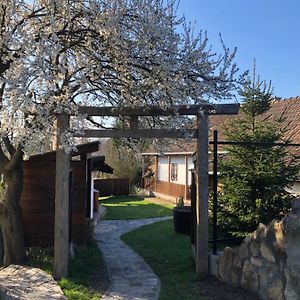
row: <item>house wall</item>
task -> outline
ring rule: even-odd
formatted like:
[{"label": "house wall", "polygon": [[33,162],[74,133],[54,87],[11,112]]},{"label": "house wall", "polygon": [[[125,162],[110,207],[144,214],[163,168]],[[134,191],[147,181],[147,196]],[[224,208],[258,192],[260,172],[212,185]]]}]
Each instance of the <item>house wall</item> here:
[{"label": "house wall", "polygon": [[192,156],[189,156],[188,159],[188,184],[191,185],[191,181],[192,173],[190,170],[194,169],[194,164]]},{"label": "house wall", "polygon": [[170,180],[170,181],[174,183],[179,184],[185,185],[186,181],[186,172],[185,157],[183,156],[171,156],[170,159],[170,164],[174,163],[178,165],[178,175],[177,180],[174,181]]},{"label": "house wall", "polygon": [[[182,196],[186,199],[190,198],[189,197],[189,186],[191,182],[191,175],[189,170],[194,168],[194,166],[191,155],[188,156],[184,155],[168,155],[164,156],[157,156],[158,162],[157,166],[158,171],[157,174],[156,181],[151,179],[145,179],[144,185],[146,189],[155,192],[159,193],[160,196],[166,195],[175,198]],[[178,164],[177,175],[177,180],[172,180],[170,175],[171,167],[172,162]],[[188,175],[186,174],[188,171]]]},{"label": "house wall", "polygon": [[168,182],[169,174],[169,170],[168,157],[158,157],[158,175],[157,180],[164,181]]},{"label": "house wall", "polygon": [[[178,176],[177,181],[170,181],[177,184],[181,184],[185,185],[186,183],[186,173],[185,156],[183,155],[173,155],[175,156],[170,156],[170,164],[175,163],[179,164],[178,165]],[[168,182],[169,180],[169,160],[168,156],[160,156],[158,159],[158,175],[157,179],[160,181],[164,181]],[[194,166],[191,155],[188,158],[188,170],[189,170],[194,168]],[[188,171],[188,183],[190,186],[191,180],[191,173],[192,172]]]}]

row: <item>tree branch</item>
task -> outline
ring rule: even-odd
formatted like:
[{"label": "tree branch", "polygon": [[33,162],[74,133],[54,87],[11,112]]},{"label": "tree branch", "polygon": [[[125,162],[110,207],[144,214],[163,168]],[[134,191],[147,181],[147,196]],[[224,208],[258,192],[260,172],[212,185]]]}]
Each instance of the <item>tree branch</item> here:
[{"label": "tree branch", "polygon": [[13,154],[17,151],[16,150],[7,136],[6,137],[2,137],[4,138],[2,139],[4,143],[6,148],[12,158]]},{"label": "tree branch", "polygon": [[3,151],[2,147],[1,146],[0,144],[0,167],[2,170],[5,166],[9,161],[9,160]]},{"label": "tree branch", "polygon": [[19,145],[16,150],[15,152],[8,163],[4,166],[4,170],[7,172],[9,172],[16,168],[21,161],[22,161],[23,155],[22,147]]}]

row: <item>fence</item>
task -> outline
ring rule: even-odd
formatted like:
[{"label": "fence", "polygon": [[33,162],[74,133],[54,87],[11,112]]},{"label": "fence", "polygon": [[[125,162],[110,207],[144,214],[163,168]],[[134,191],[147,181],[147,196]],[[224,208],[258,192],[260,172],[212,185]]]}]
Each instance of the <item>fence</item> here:
[{"label": "fence", "polygon": [[95,179],[94,182],[94,188],[98,190],[99,192],[99,196],[105,196],[116,195],[114,196],[123,195],[129,195],[129,179],[127,178],[112,178],[108,179]]}]

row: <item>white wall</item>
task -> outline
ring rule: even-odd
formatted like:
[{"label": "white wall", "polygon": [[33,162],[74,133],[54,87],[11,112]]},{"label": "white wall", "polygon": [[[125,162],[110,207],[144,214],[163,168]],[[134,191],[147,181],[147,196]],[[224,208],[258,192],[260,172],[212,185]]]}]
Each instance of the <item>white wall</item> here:
[{"label": "white wall", "polygon": [[174,163],[178,164],[178,172],[177,177],[178,177],[176,181],[171,180],[171,182],[179,184],[181,184],[185,185],[186,179],[186,172],[185,161],[185,157],[183,156],[172,156],[170,160],[170,164]]},{"label": "white wall", "polygon": [[194,169],[194,165],[192,156],[189,156],[188,159],[188,185],[192,184],[191,183],[191,171],[189,170]]},{"label": "white wall", "polygon": [[169,176],[169,172],[168,157],[158,157],[158,180],[164,181],[168,181]]},{"label": "white wall", "polygon": [[[171,182],[185,185],[186,183],[186,170],[185,159],[185,155],[177,155],[175,156],[170,156],[170,164],[175,163],[179,164],[178,165],[178,176],[177,181],[171,181]],[[160,156],[158,162],[158,180],[164,181],[168,182],[169,176],[169,171],[168,156]],[[191,156],[188,156],[188,170],[195,168]],[[191,172],[188,172],[188,184],[191,184]]]}]

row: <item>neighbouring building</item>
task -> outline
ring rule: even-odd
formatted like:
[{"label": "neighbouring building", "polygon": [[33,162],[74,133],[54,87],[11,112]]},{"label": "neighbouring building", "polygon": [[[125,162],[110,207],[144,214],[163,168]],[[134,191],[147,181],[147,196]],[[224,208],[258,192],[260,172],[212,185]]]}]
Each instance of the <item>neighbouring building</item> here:
[{"label": "neighbouring building", "polygon": [[[183,140],[178,140],[171,143],[166,150],[160,152],[159,149],[153,147],[144,153],[142,153],[144,163],[143,172],[144,188],[158,196],[173,199],[183,195],[184,199],[189,199],[189,187],[191,183],[191,170],[194,169],[193,156],[196,150],[196,141],[190,142]],[[271,119],[277,117],[284,116],[285,120],[282,126],[288,128],[284,137],[294,144],[300,144],[300,97],[293,97],[295,98],[283,99],[277,98],[273,100],[271,107],[265,116]],[[238,118],[238,115],[220,115],[218,116],[209,116],[210,130],[210,140],[212,140],[214,130],[218,130],[219,136],[218,141],[226,141],[223,130],[222,130],[228,121]],[[299,178],[288,191],[294,193],[300,193],[300,175]],[[293,146],[288,149],[291,154],[299,154],[300,147]],[[212,187],[213,180],[211,163],[209,166],[209,183]],[[218,155],[226,156],[226,149],[220,145],[218,151]],[[210,146],[208,151],[213,151]]]},{"label": "neighbouring building", "polygon": [[173,199],[181,196],[185,199],[190,199],[190,194],[189,187],[191,183],[191,170],[194,168],[193,157],[194,150],[193,149],[194,145],[191,143],[190,147],[180,148],[175,149],[176,145],[172,145],[172,149],[170,151],[161,153],[157,152],[142,153],[144,163],[148,158],[149,163],[148,170],[144,170],[143,179],[144,177],[144,187],[158,196]]}]

